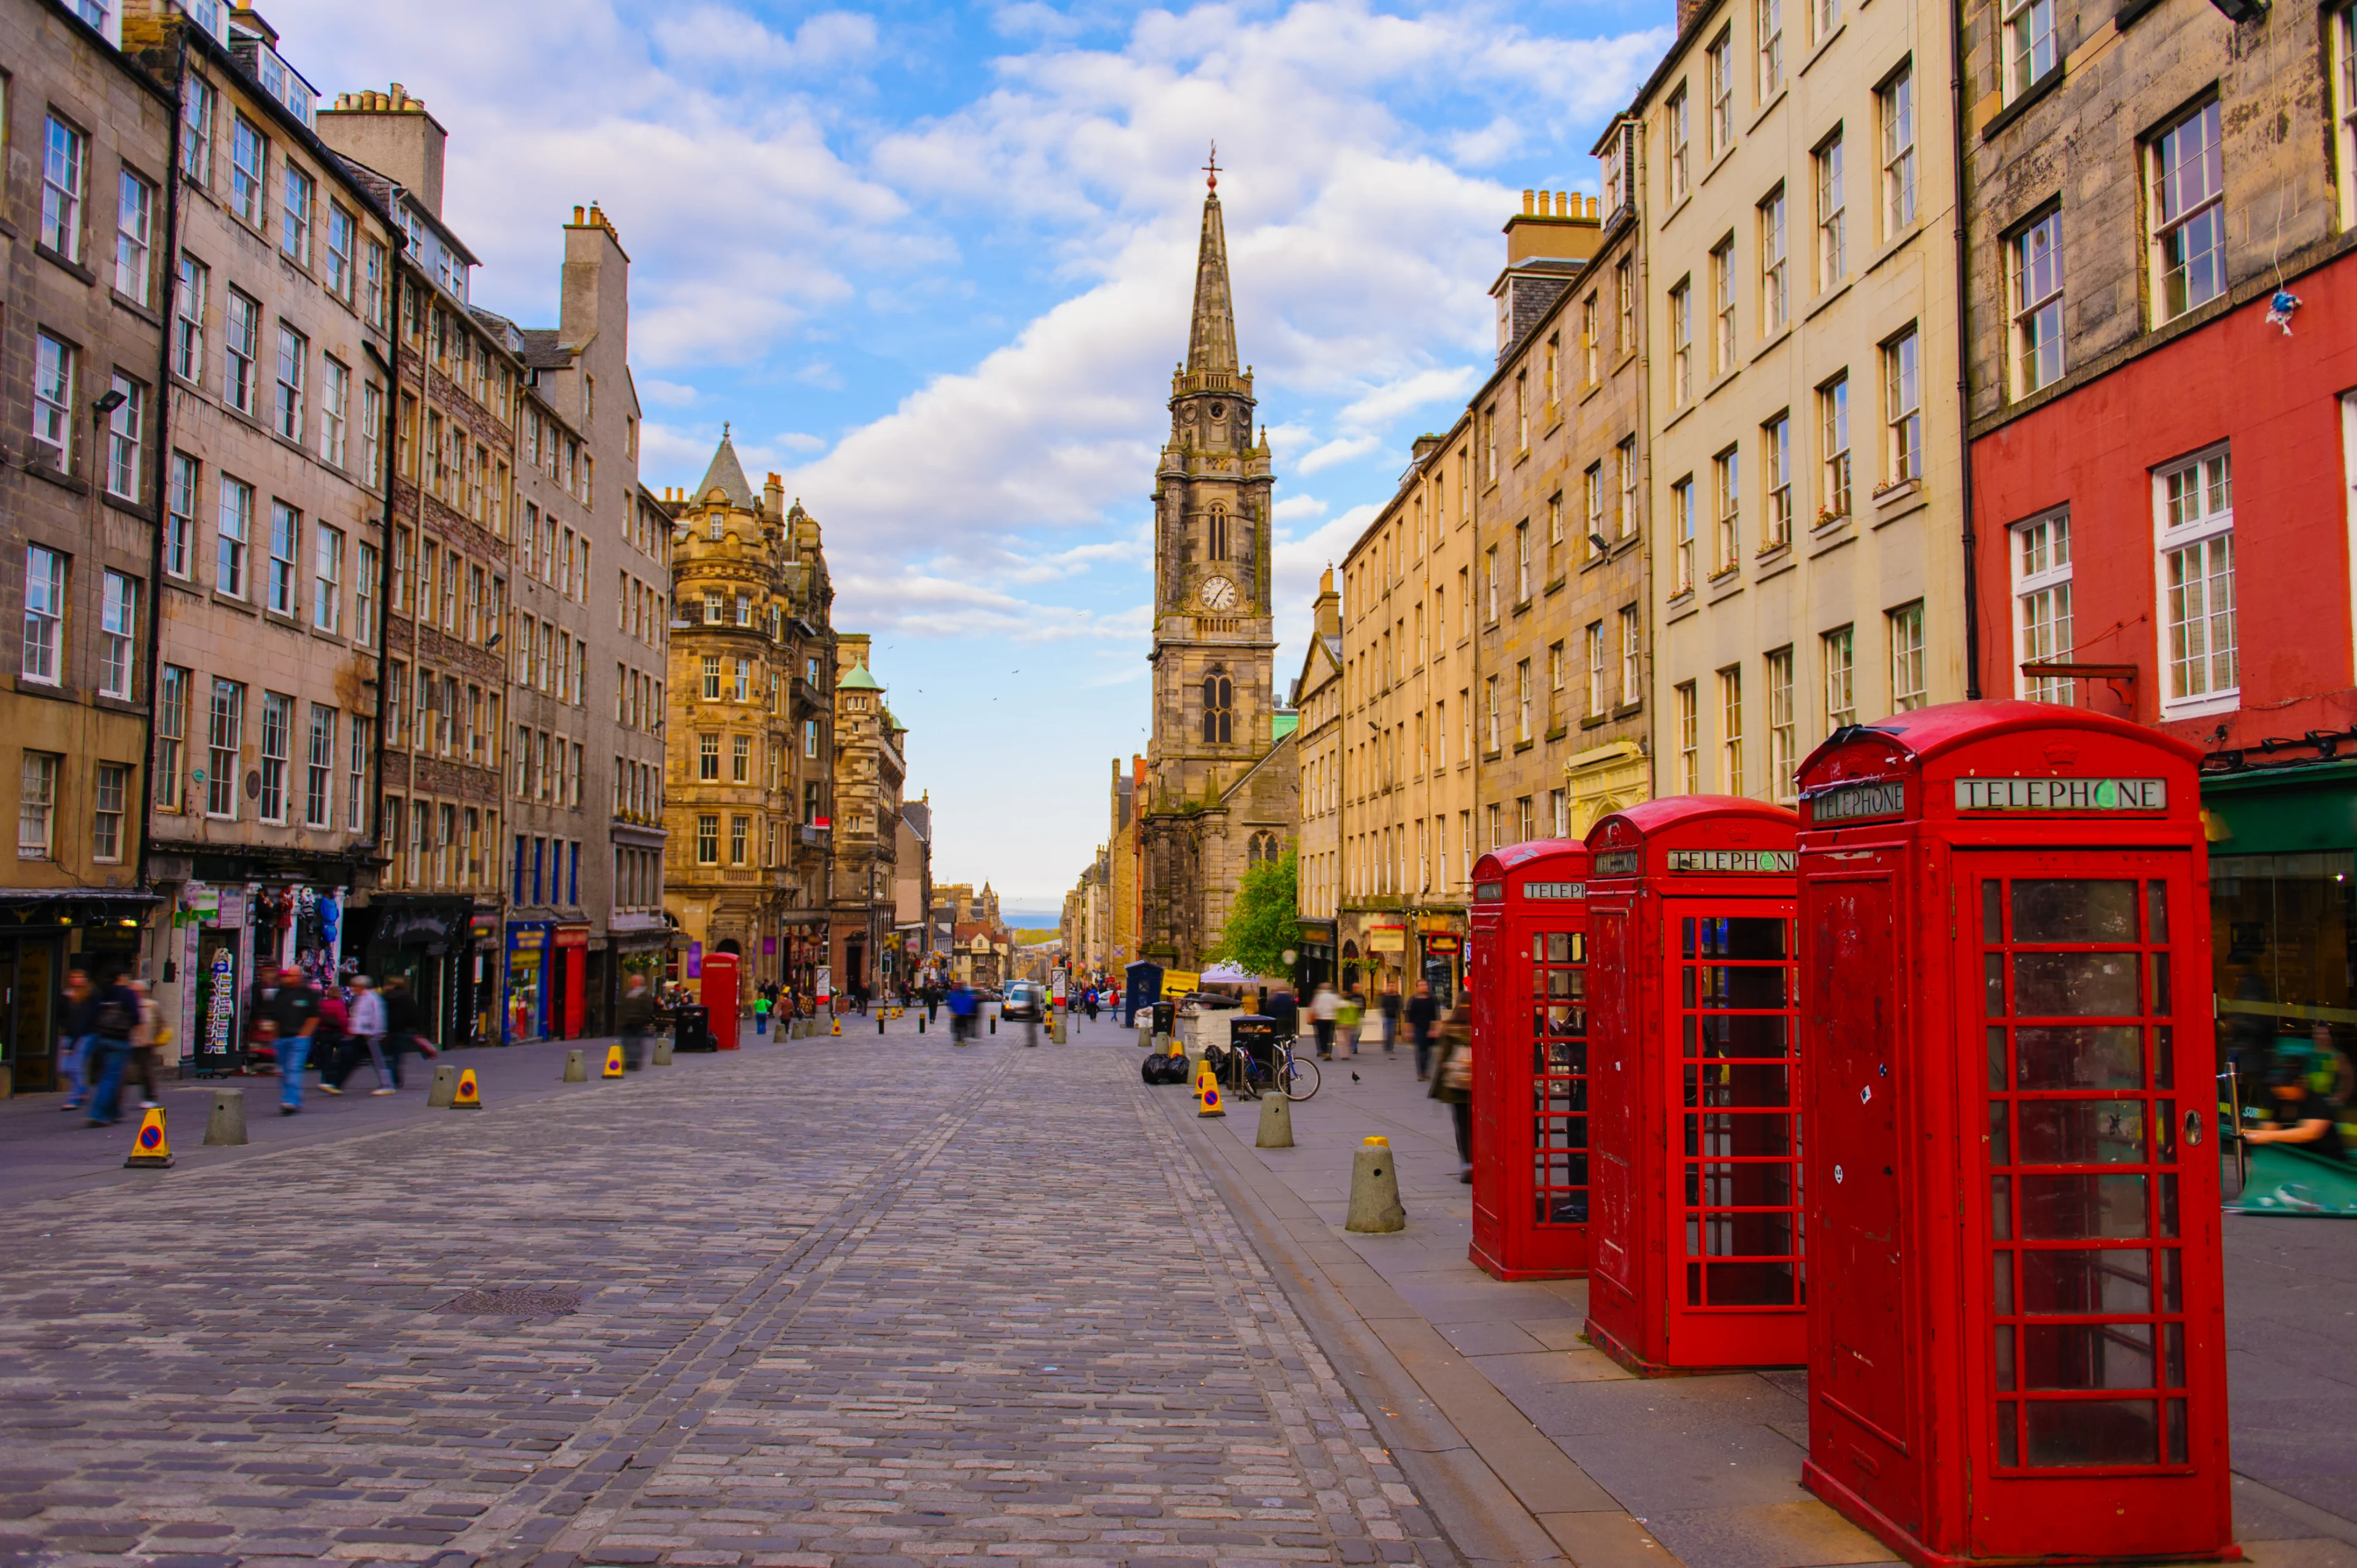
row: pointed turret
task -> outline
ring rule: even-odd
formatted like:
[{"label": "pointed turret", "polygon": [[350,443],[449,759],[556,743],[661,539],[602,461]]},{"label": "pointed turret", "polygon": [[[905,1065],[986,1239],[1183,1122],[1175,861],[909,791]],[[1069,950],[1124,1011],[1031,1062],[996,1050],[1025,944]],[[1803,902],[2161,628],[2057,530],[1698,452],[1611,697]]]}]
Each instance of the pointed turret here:
[{"label": "pointed turret", "polygon": [[731,504],[750,511],[756,508],[754,495],[732,441],[727,426],[724,424],[724,434],[705,476],[694,493],[695,500],[703,500],[717,487]]},{"label": "pointed turret", "polygon": [[1190,373],[1211,371],[1235,372],[1239,366],[1222,219],[1214,174],[1204,203],[1189,345],[1185,369]]}]

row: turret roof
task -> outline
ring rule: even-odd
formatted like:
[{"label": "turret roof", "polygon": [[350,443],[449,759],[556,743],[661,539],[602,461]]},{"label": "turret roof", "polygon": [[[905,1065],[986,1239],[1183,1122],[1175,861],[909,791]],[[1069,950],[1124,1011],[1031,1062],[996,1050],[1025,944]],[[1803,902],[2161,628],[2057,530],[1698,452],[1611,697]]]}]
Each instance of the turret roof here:
[{"label": "turret roof", "polygon": [[694,499],[701,500],[717,487],[732,504],[748,510],[756,510],[756,499],[726,425],[724,433],[705,476],[694,492]]}]

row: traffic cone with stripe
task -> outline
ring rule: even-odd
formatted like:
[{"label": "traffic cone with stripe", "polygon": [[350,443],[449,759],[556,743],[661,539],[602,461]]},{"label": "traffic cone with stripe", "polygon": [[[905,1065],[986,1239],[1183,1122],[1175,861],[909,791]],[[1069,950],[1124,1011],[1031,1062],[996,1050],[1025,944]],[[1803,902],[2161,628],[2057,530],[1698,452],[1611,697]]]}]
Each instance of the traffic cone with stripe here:
[{"label": "traffic cone with stripe", "polygon": [[1222,1092],[1208,1060],[1199,1060],[1194,1085],[1199,1118],[1223,1118],[1225,1114]]},{"label": "traffic cone with stripe", "polygon": [[461,1069],[450,1103],[450,1108],[456,1110],[481,1110],[483,1106],[474,1069]]},{"label": "traffic cone with stripe", "polygon": [[171,1168],[174,1164],[167,1138],[165,1112],[161,1108],[152,1108],[145,1111],[135,1138],[135,1148],[124,1163],[124,1168]]},{"label": "traffic cone with stripe", "polygon": [[624,1065],[622,1049],[619,1044],[609,1044],[601,1077],[610,1079],[617,1079],[624,1077]]}]

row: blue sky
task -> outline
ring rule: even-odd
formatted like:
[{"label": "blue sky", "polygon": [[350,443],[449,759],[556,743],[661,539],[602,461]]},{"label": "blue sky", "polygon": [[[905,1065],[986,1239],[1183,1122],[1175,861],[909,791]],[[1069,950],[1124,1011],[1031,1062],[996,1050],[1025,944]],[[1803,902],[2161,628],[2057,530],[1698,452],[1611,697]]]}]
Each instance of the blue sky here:
[{"label": "blue sky", "polygon": [[936,879],[992,881],[1013,904],[1050,908],[1105,835],[1109,761],[1146,746],[1147,494],[1171,366],[1183,353],[1206,148],[1216,137],[1240,329],[1277,461],[1279,686],[1297,670],[1314,583],[1390,493],[1416,432],[1447,425],[1491,361],[1501,227],[1526,188],[1596,191],[1592,141],[1667,44],[1668,5],[1626,0],[1414,6],[1324,0],[1161,9],[1107,4],[822,5],[427,0],[390,7],[285,0],[267,8],[285,53],[325,94],[402,81],[451,132],[445,216],[483,258],[476,298],[528,324],[554,323],[561,226],[575,203],[601,202],[633,259],[632,365],[648,422],[640,477],[651,486],[694,482],[727,420],[751,473],[777,470],[824,526],[841,628],[876,635],[876,671],[910,732],[910,788],[936,804]]}]

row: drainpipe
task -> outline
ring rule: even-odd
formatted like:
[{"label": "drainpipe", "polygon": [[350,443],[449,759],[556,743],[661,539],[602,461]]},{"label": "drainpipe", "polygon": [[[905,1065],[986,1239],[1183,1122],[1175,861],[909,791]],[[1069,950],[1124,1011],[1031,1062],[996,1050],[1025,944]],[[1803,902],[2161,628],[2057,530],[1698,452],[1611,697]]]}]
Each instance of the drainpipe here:
[{"label": "drainpipe", "polygon": [[1963,579],[1967,701],[1982,697],[1980,628],[1974,489],[1968,371],[1970,346],[1969,231],[1966,203],[1965,96],[1963,0],[1948,0],[1952,79],[1952,147],[1953,151],[1960,455],[1959,495],[1962,516]]},{"label": "drainpipe", "polygon": [[155,455],[151,469],[156,517],[152,531],[145,660],[148,683],[148,768],[140,784],[143,795],[136,863],[142,882],[153,884],[147,863],[156,808],[153,785],[160,687],[159,668],[164,575],[165,518],[169,512],[165,489],[168,477],[172,295],[177,287],[177,221],[180,184],[182,101],[187,55],[186,25],[174,28],[175,58],[170,96],[171,125],[165,177],[164,252],[166,262],[164,329],[160,337],[155,409]]}]

